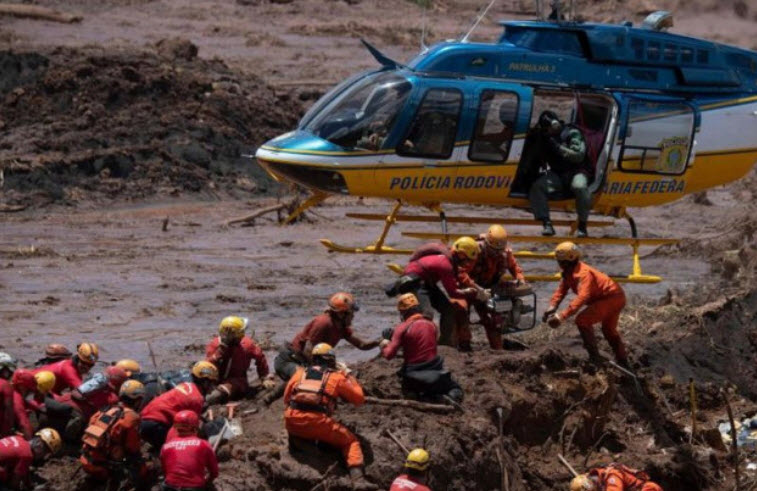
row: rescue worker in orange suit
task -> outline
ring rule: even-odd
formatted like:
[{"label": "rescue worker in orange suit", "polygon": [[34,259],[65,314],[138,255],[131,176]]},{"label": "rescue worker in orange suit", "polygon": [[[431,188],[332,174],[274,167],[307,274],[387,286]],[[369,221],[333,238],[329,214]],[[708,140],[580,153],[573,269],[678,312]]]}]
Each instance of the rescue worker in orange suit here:
[{"label": "rescue worker in orange suit", "polygon": [[118,392],[121,386],[127,379],[127,373],[117,366],[108,366],[103,373],[99,373],[89,379],[72,391],[46,399],[45,404],[49,421],[60,431],[67,442],[78,442],[87,423],[95,412],[118,402]]},{"label": "rescue worker in orange suit", "polygon": [[582,474],[575,477],[571,482],[570,487],[570,491],[664,491],[659,485],[651,481],[649,476],[645,472],[629,468],[620,464],[613,463],[605,467],[601,467],[592,469],[586,474]]},{"label": "rescue worker in orange suit", "polygon": [[141,440],[139,434],[140,415],[135,411],[141,405],[144,394],[144,385],[135,380],[128,380],[121,385],[119,392],[119,402],[106,409],[96,412],[91,418],[82,438],[82,453],[79,459],[86,474],[95,480],[105,481],[112,477],[130,479],[134,487],[139,487],[146,473],[146,469],[140,453]]},{"label": "rescue worker in orange suit", "polygon": [[[583,308],[577,316],[575,321],[591,360],[597,363],[601,361],[593,326],[600,322],[605,337],[612,348],[619,364],[630,369],[626,348],[617,330],[620,314],[626,303],[624,291],[615,281],[605,274],[581,261],[581,253],[573,242],[562,242],[555,248],[555,257],[562,271],[561,280],[551,299],[549,308],[544,314],[543,318],[552,328],[556,328]],[[564,310],[557,314],[557,309],[570,289],[577,295]]]},{"label": "rescue worker in orange suit", "polygon": [[362,405],[365,399],[362,388],[357,381],[344,366],[338,369],[333,348],[325,343],[320,343],[312,349],[312,364],[307,367],[299,367],[286,386],[284,400],[287,407],[284,414],[286,429],[290,436],[308,440],[319,441],[340,449],[348,466],[354,484],[364,483],[363,464],[363,453],[357,437],[343,425],[332,418],[338,400],[342,399],[357,406]]},{"label": "rescue worker in orange suit", "polygon": [[10,355],[4,352],[0,352],[0,437],[4,437],[13,433],[13,430],[17,423],[14,408],[14,391],[10,381],[14,372],[17,368],[17,361]]},{"label": "rescue worker in orange suit", "polygon": [[430,457],[427,451],[421,448],[417,448],[408,453],[404,466],[404,472],[394,480],[388,491],[432,491],[426,485],[428,478],[428,472],[430,464]]},{"label": "rescue worker in orange suit", "polygon": [[443,360],[437,353],[438,328],[423,312],[416,296],[410,292],[399,297],[397,306],[402,322],[394,328],[384,331],[381,343],[381,355],[388,360],[394,358],[401,347],[405,361],[398,373],[402,380],[403,393],[432,398],[447,396],[460,403],[463,398],[462,389],[452,378],[449,372],[444,369]]},{"label": "rescue worker in orange suit", "polygon": [[60,435],[54,429],[44,428],[37,432],[29,441],[20,436],[10,436],[0,440],[0,488],[21,489],[22,485],[26,489],[32,489],[30,467],[33,463],[37,465],[42,464],[47,456],[59,452],[62,446]]},{"label": "rescue worker in orange suit", "polygon": [[468,322],[468,303],[466,299],[477,295],[482,302],[489,299],[485,290],[472,287],[461,289],[458,283],[458,277],[461,272],[472,267],[479,255],[479,246],[472,237],[461,237],[455,241],[450,250],[440,244],[427,244],[414,252],[404,270],[401,280],[413,285],[413,278],[418,278],[416,284],[405,291],[400,287],[399,293],[415,293],[425,313],[432,317],[432,307],[440,313],[440,324],[441,332],[438,344],[456,346],[462,351],[471,351],[470,330],[465,328]]},{"label": "rescue worker in orange suit", "polygon": [[249,320],[245,318],[236,316],[227,316],[221,322],[219,328],[219,335],[206,346],[206,360],[212,363],[219,369],[219,384],[206,398],[207,404],[214,404],[223,403],[231,399],[237,399],[250,396],[251,392],[247,376],[252,360],[255,360],[258,377],[262,382],[264,388],[269,389],[275,387],[274,375],[269,373],[269,368],[265,355],[258,345],[245,333]]},{"label": "rescue worker in orange suit", "polygon": [[198,361],[192,368],[191,374],[192,382],[181,383],[175,388],[155,398],[141,410],[140,434],[143,440],[148,442],[156,452],[163,446],[176,414],[184,410],[189,410],[198,414],[202,413],[205,402],[205,394],[210,392],[218,379],[218,371],[215,365],[206,361]]},{"label": "rescue worker in orange suit", "polygon": [[216,456],[210,444],[197,436],[199,424],[199,416],[191,410],[185,410],[177,413],[174,418],[173,430],[178,435],[163,446],[160,453],[160,459],[165,479],[161,489],[165,491],[197,491],[209,489],[213,480],[218,477],[219,471]]},{"label": "rescue worker in orange suit", "polygon": [[355,335],[352,325],[355,313],[359,311],[359,307],[352,295],[345,292],[337,292],[330,297],[327,310],[314,318],[295,336],[290,344],[283,346],[274,360],[274,366],[276,373],[284,382],[265,397],[264,401],[269,404],[283,395],[286,384],[291,378],[299,367],[306,365],[310,360],[313,347],[321,343],[325,343],[334,347],[343,339],[359,349],[365,351],[378,347],[380,340],[366,341]]},{"label": "rescue worker in orange suit", "polygon": [[[496,286],[509,284],[506,273],[510,274],[514,280],[513,285],[518,286],[526,283],[522,270],[515,258],[512,250],[508,248],[507,233],[504,227],[497,225],[491,225],[486,234],[482,234],[477,240],[479,252],[476,262],[471,269],[460,274],[459,281],[462,286],[489,289]],[[503,345],[501,329],[493,312],[489,309],[487,301],[480,301],[475,297],[470,301],[476,311],[485,330],[491,349],[502,349]],[[465,323],[465,329],[469,330],[465,336],[470,338],[469,324]],[[514,308],[520,308],[520,304],[514,301]]]},{"label": "rescue worker in orange suit", "polygon": [[61,344],[55,343],[51,343],[46,346],[45,351],[45,356],[37,360],[34,364],[35,367],[39,367],[67,359],[71,358],[72,354],[68,348]]},{"label": "rescue worker in orange suit", "polygon": [[34,413],[38,420],[44,406],[44,401],[45,397],[50,391],[55,383],[55,378],[53,372],[45,371],[34,374],[32,371],[20,368],[13,373],[11,381],[14,390],[13,395],[14,412],[16,421],[15,424],[16,431],[21,432],[26,439],[30,439],[33,434],[33,425],[28,415]]},{"label": "rescue worker in orange suit", "polygon": [[59,395],[66,389],[75,389],[81,385],[83,377],[88,374],[99,358],[99,349],[97,345],[93,343],[83,343],[77,346],[77,353],[69,358],[50,364],[42,366],[34,370],[35,373],[42,371],[49,371],[54,373],[56,380],[56,384],[52,392]]}]

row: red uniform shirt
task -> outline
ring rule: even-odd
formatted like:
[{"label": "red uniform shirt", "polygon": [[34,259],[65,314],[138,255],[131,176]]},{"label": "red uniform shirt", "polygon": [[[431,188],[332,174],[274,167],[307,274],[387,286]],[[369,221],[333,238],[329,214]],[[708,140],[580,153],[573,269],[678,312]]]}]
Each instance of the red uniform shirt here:
[{"label": "red uniform shirt", "polygon": [[7,482],[10,477],[15,475],[23,479],[28,475],[33,456],[31,446],[28,441],[19,436],[12,436],[0,440],[0,482]]},{"label": "red uniform shirt", "polygon": [[337,345],[340,340],[352,337],[353,333],[352,329],[348,326],[343,328],[335,324],[328,313],[323,313],[312,319],[294,338],[292,342],[292,347],[295,352],[302,353],[308,340],[314,346],[320,343],[326,343],[333,347]]},{"label": "red uniform shirt", "polygon": [[231,378],[242,378],[246,380],[248,370],[253,359],[255,360],[258,377],[262,378],[269,374],[269,370],[266,358],[263,352],[257,344],[250,338],[246,336],[243,337],[238,345],[221,347],[220,337],[216,337],[206,346],[206,360],[214,364],[218,368],[220,381],[221,382]]},{"label": "red uniform shirt", "polygon": [[0,379],[0,436],[6,436],[11,434],[14,426],[14,414],[13,397],[14,391],[10,382],[4,379]]},{"label": "red uniform shirt", "polygon": [[458,288],[457,275],[456,269],[448,257],[441,254],[432,255],[424,256],[407,264],[404,270],[403,274],[407,275],[411,274],[419,277],[425,282],[430,285],[434,285],[440,281],[443,287],[451,298],[465,298]]},{"label": "red uniform shirt", "polygon": [[80,411],[88,421],[97,411],[105,407],[118,403],[119,399],[116,393],[108,385],[108,387],[86,394],[81,400],[73,397],[74,392],[69,392],[62,395],[57,395],[53,394],[54,399],[59,402],[73,407]]},{"label": "red uniform shirt", "polygon": [[400,347],[403,349],[405,364],[414,364],[426,362],[434,359],[437,355],[437,329],[434,323],[419,313],[410,317],[394,328],[390,343],[382,349],[381,354],[387,359],[393,359]]},{"label": "red uniform shirt", "polygon": [[22,395],[18,391],[13,391],[13,409],[15,417],[15,427],[22,432],[25,438],[31,438],[33,434],[33,429],[29,417],[29,412],[35,409],[25,401]]},{"label": "red uniform shirt", "polygon": [[428,487],[418,482],[413,478],[406,474],[402,474],[395,479],[390,487],[389,491],[404,491],[408,490],[417,491],[432,491]]},{"label": "red uniform shirt", "polygon": [[73,360],[69,358],[64,360],[40,367],[32,371],[35,374],[44,371],[51,371],[55,376],[55,385],[52,390],[52,392],[59,394],[65,389],[76,389],[82,382],[82,378],[74,364]]},{"label": "red uniform shirt", "polygon": [[[178,488],[204,488],[208,482],[214,480],[219,473],[217,460],[214,451],[208,442],[193,435],[191,436],[180,436],[166,443],[161,449],[160,456],[163,471],[165,475],[165,483],[170,486]],[[209,477],[205,478],[207,473]]]},{"label": "red uniform shirt", "polygon": [[624,293],[621,287],[607,275],[588,265],[579,261],[569,274],[564,274],[549,304],[555,306],[561,302],[571,289],[576,295],[567,308],[560,313],[561,319],[566,319],[573,315],[583,306],[604,298]]},{"label": "red uniform shirt", "polygon": [[191,410],[201,415],[204,402],[204,397],[195,383],[187,382],[180,384],[173,389],[153,399],[141,412],[141,416],[143,420],[149,420],[159,422],[167,425],[171,425],[175,414],[180,411],[185,410]]}]

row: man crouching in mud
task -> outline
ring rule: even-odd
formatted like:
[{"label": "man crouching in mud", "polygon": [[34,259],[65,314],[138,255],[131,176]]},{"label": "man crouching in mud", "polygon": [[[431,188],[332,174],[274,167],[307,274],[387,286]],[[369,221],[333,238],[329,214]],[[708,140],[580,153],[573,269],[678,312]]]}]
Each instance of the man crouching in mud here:
[{"label": "man crouching in mud", "polygon": [[437,353],[439,329],[432,320],[425,316],[418,299],[412,292],[399,296],[397,307],[402,321],[396,328],[384,330],[384,339],[380,342],[382,356],[387,359],[393,359],[401,347],[403,351],[404,364],[398,373],[402,380],[403,393],[414,398],[446,399],[458,404],[463,398],[462,389],[452,378],[450,373],[444,369],[443,360]]}]

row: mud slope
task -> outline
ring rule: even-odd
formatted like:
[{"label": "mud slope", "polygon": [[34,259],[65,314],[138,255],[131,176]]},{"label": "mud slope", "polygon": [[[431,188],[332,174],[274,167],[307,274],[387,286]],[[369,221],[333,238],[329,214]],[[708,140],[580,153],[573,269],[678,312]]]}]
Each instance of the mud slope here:
[{"label": "mud slope", "polygon": [[136,199],[158,194],[176,195],[187,191],[236,196],[267,190],[268,183],[258,167],[240,155],[252,152],[256,145],[293,127],[299,107],[276,98],[271,89],[255,76],[239,76],[221,61],[196,58],[197,48],[187,41],[167,40],[159,44],[158,53],[112,48],[53,49],[46,52],[0,52],[0,115],[0,168],[5,168],[2,200],[7,203],[43,204],[48,201],[76,202],[81,199],[123,198]]}]

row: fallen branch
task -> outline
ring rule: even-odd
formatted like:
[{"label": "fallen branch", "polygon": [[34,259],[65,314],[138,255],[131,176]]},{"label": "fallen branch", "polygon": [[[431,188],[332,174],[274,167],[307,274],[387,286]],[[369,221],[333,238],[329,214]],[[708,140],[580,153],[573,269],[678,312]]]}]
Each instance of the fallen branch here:
[{"label": "fallen branch", "polygon": [[257,218],[269,213],[276,212],[285,209],[290,205],[287,203],[280,203],[275,205],[269,206],[258,210],[252,214],[241,217],[228,220],[226,223],[227,226],[240,223],[246,223],[253,222]]},{"label": "fallen branch", "polygon": [[23,210],[27,208],[27,205],[18,205],[0,204],[0,212],[18,212]]},{"label": "fallen branch", "polygon": [[732,450],[732,454],[734,462],[735,486],[735,491],[740,491],[741,487],[740,482],[739,457],[737,436],[734,417],[731,406],[727,397],[725,390],[721,389],[721,396],[726,406],[727,414],[729,419],[730,427]]},{"label": "fallen branch", "polygon": [[409,455],[409,451],[391,431],[385,428],[384,433],[384,434],[394,441],[400,448],[405,455]]},{"label": "fallen branch", "polygon": [[365,403],[399,407],[404,407],[414,409],[421,411],[428,411],[444,413],[452,412],[456,410],[455,406],[444,404],[436,404],[404,399],[382,399],[370,396],[365,396]]},{"label": "fallen branch", "polygon": [[21,4],[0,4],[0,15],[10,15],[18,17],[22,17],[36,19],[47,20],[64,23],[72,23],[82,21],[82,16],[65,13],[49,8],[35,5]]},{"label": "fallen branch", "polygon": [[558,454],[557,456],[560,461],[570,472],[573,476],[574,477],[578,476],[578,474],[572,466],[567,461],[563,456],[562,454]]},{"label": "fallen branch", "polygon": [[316,491],[322,487],[324,487],[327,479],[330,475],[333,470],[338,466],[339,462],[338,460],[332,464],[325,472],[322,476],[320,482],[310,489],[310,491]]}]

